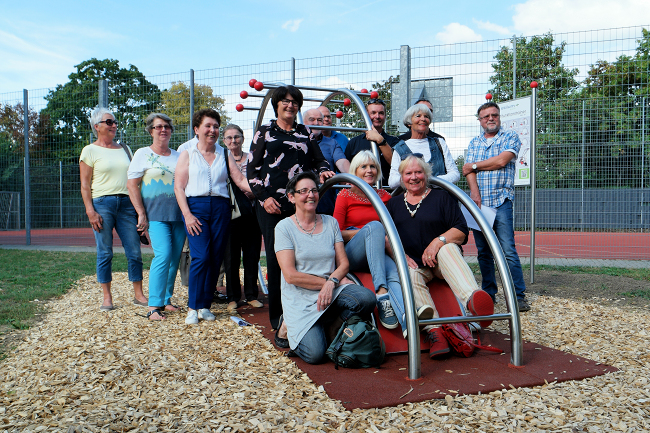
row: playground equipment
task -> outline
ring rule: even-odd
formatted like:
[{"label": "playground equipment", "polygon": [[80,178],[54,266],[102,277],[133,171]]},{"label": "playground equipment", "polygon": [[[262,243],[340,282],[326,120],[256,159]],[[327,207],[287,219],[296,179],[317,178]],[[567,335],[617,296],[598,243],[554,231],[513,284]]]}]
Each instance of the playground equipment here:
[{"label": "playground equipment", "polygon": [[[420,339],[410,337],[419,335],[419,325],[482,321],[487,320],[509,320],[511,347],[511,364],[515,366],[523,366],[523,350],[520,319],[513,282],[500,245],[492,229],[476,204],[461,190],[449,182],[436,178],[431,179],[430,183],[447,191],[459,200],[469,211],[483,232],[493,253],[503,284],[504,292],[509,313],[486,316],[463,316],[445,317],[418,321],[415,311],[410,279],[405,255],[399,235],[386,208],[373,188],[360,178],[349,174],[338,174],[324,182],[320,189],[320,194],[340,184],[353,184],[363,191],[374,207],[384,227],[393,250],[403,292],[408,337],[408,378],[414,380],[421,377],[420,355]],[[328,93],[324,99],[303,99],[325,105],[331,102],[343,103],[346,107],[354,103],[362,116],[366,128],[359,128],[339,126],[318,126],[323,130],[364,132],[373,127],[361,97],[378,98],[377,92],[368,93],[365,88],[358,92],[348,89],[334,89],[309,86],[294,86],[298,89]],[[269,90],[263,95],[246,94],[246,97],[254,96],[263,98],[259,107],[244,107],[241,103],[237,107],[237,111],[250,110],[258,111],[256,126],[260,125],[263,120],[266,109],[275,89],[284,85],[279,83],[266,84],[251,78],[249,86],[259,91],[265,89]],[[259,266],[258,278],[264,294],[268,292],[263,274]],[[379,159],[379,150],[376,142],[371,142],[372,153]],[[343,100],[333,99],[339,95],[348,96]],[[336,118],[341,118],[344,114],[339,110]],[[377,179],[377,187],[381,187],[381,180]],[[297,120],[302,121],[300,112]]]}]

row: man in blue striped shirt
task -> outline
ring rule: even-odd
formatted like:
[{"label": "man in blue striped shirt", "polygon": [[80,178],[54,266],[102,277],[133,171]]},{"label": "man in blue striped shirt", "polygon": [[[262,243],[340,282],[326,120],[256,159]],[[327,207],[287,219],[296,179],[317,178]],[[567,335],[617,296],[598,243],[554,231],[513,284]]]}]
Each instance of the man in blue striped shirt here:
[{"label": "man in blue striped shirt", "polygon": [[[520,312],[530,311],[530,307],[525,296],[526,289],[519,257],[515,245],[513,219],[515,160],[521,145],[518,135],[515,131],[501,131],[500,110],[495,102],[488,102],[478,107],[477,116],[484,133],[471,140],[468,150],[467,160],[463,167],[463,174],[467,179],[470,189],[470,197],[480,208],[482,204],[496,209],[497,212],[493,227],[495,233],[504,252],[513,281],[516,293]],[[494,300],[497,292],[493,255],[485,237],[480,231],[473,230],[478,253],[478,260],[482,276],[482,287]]]}]

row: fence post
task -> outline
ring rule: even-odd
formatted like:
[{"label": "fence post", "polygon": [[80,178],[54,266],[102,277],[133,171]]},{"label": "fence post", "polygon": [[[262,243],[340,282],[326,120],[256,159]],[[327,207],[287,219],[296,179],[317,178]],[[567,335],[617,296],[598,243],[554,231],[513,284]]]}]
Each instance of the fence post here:
[{"label": "fence post", "polygon": [[190,68],[190,114],[188,130],[188,140],[192,139],[194,135],[192,125],[192,119],[194,112],[194,70]]},{"label": "fence post", "polygon": [[26,239],[26,245],[31,245],[31,209],[30,202],[31,198],[30,191],[30,175],[29,142],[29,105],[28,90],[23,89],[23,95],[24,99],[23,103],[24,129],[24,146],[25,150],[24,165],[24,177],[25,199],[25,217]]},{"label": "fence post", "polygon": [[291,59],[291,84],[294,85],[295,85],[295,70],[296,72],[295,65],[295,59],[293,56]]},{"label": "fence post", "polygon": [[100,107],[107,108],[108,106],[108,81],[106,80],[99,80],[98,85],[98,106]]},{"label": "fence post", "polygon": [[[390,123],[395,125],[394,118],[401,119],[403,115],[410,106],[411,102],[411,65],[410,46],[406,45],[402,45],[400,48],[400,80],[398,86],[393,86],[393,95],[391,96],[392,104],[390,116]],[[402,122],[397,122],[398,131],[403,132],[407,130],[403,129]]]},{"label": "fence post", "polygon": [[530,248],[530,283],[534,285],[535,253],[535,216],[536,208],[535,204],[536,198],[536,178],[535,174],[536,168],[535,164],[536,142],[536,126],[537,92],[537,84],[534,80],[531,84],[532,95],[531,100],[531,114],[532,112],[530,131],[530,168],[531,206]]},{"label": "fence post", "polygon": [[59,161],[59,168],[60,174],[59,178],[60,188],[60,218],[60,228],[63,228],[63,195],[62,188],[63,182],[62,165],[62,161]]},{"label": "fence post", "polygon": [[584,227],[585,223],[584,218],[584,178],[585,156],[585,132],[586,128],[585,121],[586,123],[585,114],[585,99],[582,102],[582,141],[581,164],[581,231],[584,231]]},{"label": "fence post", "polygon": [[640,223],[641,227],[641,232],[643,232],[644,214],[644,206],[643,208],[644,200],[644,188],[645,186],[644,181],[645,159],[645,128],[646,102],[645,96],[642,100],[642,116],[641,123],[642,127],[641,140],[641,148],[642,152],[641,161],[641,207],[640,205],[641,213]]},{"label": "fence post", "polygon": [[513,35],[513,94],[512,99],[516,99],[516,54],[517,46],[516,35],[517,34]]}]

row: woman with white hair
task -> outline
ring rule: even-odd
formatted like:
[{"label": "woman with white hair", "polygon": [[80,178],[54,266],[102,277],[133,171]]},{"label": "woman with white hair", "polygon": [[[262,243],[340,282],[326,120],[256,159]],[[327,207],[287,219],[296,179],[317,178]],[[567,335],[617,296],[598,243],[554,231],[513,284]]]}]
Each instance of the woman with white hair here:
[{"label": "woman with white hair", "polygon": [[432,114],[428,107],[423,104],[415,104],[407,110],[403,118],[403,124],[411,129],[411,138],[405,141],[401,140],[393,147],[393,156],[388,183],[391,188],[397,188],[400,184],[399,166],[402,161],[412,153],[422,157],[429,164],[433,176],[455,183],[460,179],[459,171],[444,139],[428,136],[429,126],[431,124]]},{"label": "woman with white hair", "polygon": [[[350,189],[344,189],[338,195],[333,216],[337,220],[343,237],[351,271],[359,271],[370,272],[376,295],[376,302],[380,321],[386,329],[395,329],[400,323],[404,337],[406,334],[402,291],[397,268],[394,262],[386,253],[385,230],[376,211],[367,196],[354,184]],[[348,172],[360,178],[373,187],[377,179],[381,179],[381,166],[371,151],[365,150],[360,152],[353,158]],[[375,191],[384,204],[392,197],[382,188]]]},{"label": "woman with white hair", "polygon": [[83,148],[80,158],[80,173],[81,193],[88,218],[94,232],[97,248],[97,279],[103,290],[103,302],[99,310],[109,311],[114,309],[111,288],[111,268],[113,253],[113,229],[115,229],[123,245],[128,263],[128,279],[133,282],[134,294],[133,304],[147,307],[148,301],[142,291],[142,262],[138,230],[143,231],[147,228],[138,221],[138,217],[129,197],[127,186],[127,173],[132,155],[131,150],[125,145],[114,142],[118,124],[113,113],[104,108],[97,108],[91,114],[90,125],[97,140]]}]

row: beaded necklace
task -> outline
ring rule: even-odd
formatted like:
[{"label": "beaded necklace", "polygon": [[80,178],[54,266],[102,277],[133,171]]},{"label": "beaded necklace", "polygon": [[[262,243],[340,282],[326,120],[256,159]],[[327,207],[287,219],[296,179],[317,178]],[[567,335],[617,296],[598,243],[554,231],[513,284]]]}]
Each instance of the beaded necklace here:
[{"label": "beaded necklace", "polygon": [[429,190],[430,191],[427,187],[427,189],[418,203],[415,209],[412,212],[407,201],[407,193],[404,194],[404,202],[407,210],[413,219],[415,215],[421,205],[421,204],[428,194]]},{"label": "beaded necklace", "polygon": [[316,215],[316,217],[314,225],[310,232],[308,231],[302,227],[302,226],[297,218],[297,217],[294,213],[294,218],[300,229],[311,237],[313,234],[317,225],[318,219],[318,215]]}]

